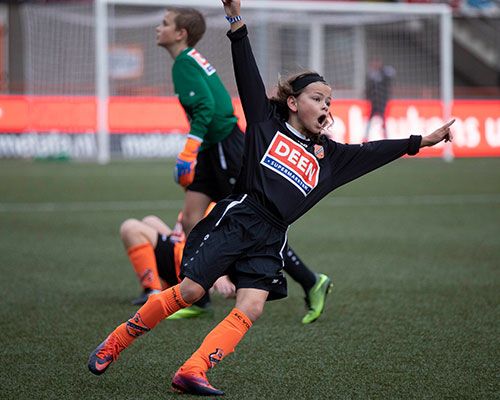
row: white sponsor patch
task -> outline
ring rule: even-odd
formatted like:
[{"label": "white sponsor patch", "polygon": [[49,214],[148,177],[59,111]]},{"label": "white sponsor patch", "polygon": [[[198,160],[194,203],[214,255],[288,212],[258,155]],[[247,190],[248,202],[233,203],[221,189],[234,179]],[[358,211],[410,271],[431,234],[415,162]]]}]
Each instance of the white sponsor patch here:
[{"label": "white sponsor patch", "polygon": [[216,72],[216,70],[199,52],[195,49],[193,49],[187,53],[187,55],[194,59],[206,73],[209,76]]}]

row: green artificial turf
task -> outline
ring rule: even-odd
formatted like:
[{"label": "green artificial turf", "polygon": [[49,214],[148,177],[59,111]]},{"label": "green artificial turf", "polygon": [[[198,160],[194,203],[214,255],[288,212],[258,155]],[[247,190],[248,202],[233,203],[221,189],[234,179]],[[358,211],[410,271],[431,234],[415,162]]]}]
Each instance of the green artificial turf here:
[{"label": "green artificial turf", "polygon": [[[268,304],[263,315],[233,353],[208,375],[213,385],[226,391],[227,399],[499,399],[500,386],[500,159],[459,159],[449,164],[437,159],[402,159],[332,193],[290,229],[290,242],[309,267],[332,276],[335,285],[322,318],[308,327],[299,323],[305,311],[302,290],[295,282],[289,282],[289,298]],[[0,160],[0,239],[1,347],[0,398],[25,399],[185,399],[169,390],[171,375],[198,346],[207,332],[231,309],[233,302],[214,297],[215,318],[164,322],[124,352],[103,377],[97,377],[87,372],[87,355],[118,325],[137,310],[129,302],[141,291],[117,234],[121,222],[127,218],[156,214],[172,225],[182,202],[182,190],[172,182],[172,161],[123,161],[104,166],[82,163],[35,162]]]}]

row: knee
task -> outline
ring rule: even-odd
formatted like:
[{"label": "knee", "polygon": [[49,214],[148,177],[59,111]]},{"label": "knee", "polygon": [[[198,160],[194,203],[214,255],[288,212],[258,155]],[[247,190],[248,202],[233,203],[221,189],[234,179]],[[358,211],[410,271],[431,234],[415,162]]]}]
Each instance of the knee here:
[{"label": "knee", "polygon": [[120,237],[121,237],[123,241],[137,234],[140,230],[140,221],[139,221],[135,219],[127,219],[121,224],[120,229]]},{"label": "knee", "polygon": [[155,223],[157,221],[157,217],[153,215],[149,215],[142,218],[142,222],[148,224]]},{"label": "knee", "polygon": [[243,303],[240,303],[237,302],[236,307],[237,308],[245,313],[245,314],[252,322],[252,323],[256,321],[263,313],[264,307],[264,303],[259,301],[247,301]]},{"label": "knee", "polygon": [[142,222],[150,226],[154,226],[160,223],[163,224],[163,220],[162,222],[157,216],[153,215],[148,215],[142,219]]},{"label": "knee", "polygon": [[190,304],[194,303],[203,297],[206,292],[202,286],[195,282],[189,279],[184,279],[180,285],[180,290],[182,298],[185,302]]}]

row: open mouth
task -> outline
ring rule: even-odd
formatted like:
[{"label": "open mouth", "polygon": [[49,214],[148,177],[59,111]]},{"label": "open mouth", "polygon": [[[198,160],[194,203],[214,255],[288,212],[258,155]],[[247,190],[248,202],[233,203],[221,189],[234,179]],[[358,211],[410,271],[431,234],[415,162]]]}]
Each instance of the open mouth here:
[{"label": "open mouth", "polygon": [[333,125],[334,124],[334,120],[332,115],[333,114],[329,113],[328,114],[320,116],[318,119],[318,123],[320,123],[322,128],[321,128],[323,132],[329,131]]}]

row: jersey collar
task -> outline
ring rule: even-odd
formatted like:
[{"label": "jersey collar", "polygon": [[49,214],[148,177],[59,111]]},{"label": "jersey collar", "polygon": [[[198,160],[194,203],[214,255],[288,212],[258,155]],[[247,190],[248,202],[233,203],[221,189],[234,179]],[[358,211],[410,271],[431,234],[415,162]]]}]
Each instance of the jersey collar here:
[{"label": "jersey collar", "polygon": [[307,143],[310,143],[310,139],[309,139],[304,135],[302,134],[287,122],[285,122],[285,124],[289,131],[298,138]]},{"label": "jersey collar", "polygon": [[180,57],[178,56],[185,55],[190,51],[193,50],[193,47],[187,47],[183,50],[177,55],[176,59]]}]

